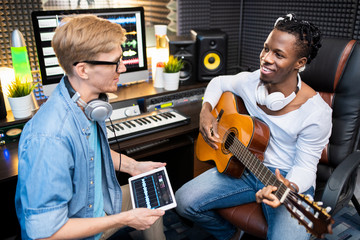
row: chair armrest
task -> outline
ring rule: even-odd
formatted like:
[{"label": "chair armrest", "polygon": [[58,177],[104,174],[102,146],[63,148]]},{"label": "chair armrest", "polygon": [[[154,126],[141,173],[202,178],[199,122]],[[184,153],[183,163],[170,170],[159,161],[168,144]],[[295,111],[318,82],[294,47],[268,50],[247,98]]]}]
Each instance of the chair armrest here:
[{"label": "chair armrest", "polygon": [[332,212],[334,211],[337,203],[338,203],[341,192],[348,180],[351,176],[351,173],[355,171],[359,167],[360,161],[360,151],[355,151],[348,156],[344,161],[337,166],[332,174],[328,180],[323,193],[322,198],[325,207],[330,206],[332,210],[330,211]]}]

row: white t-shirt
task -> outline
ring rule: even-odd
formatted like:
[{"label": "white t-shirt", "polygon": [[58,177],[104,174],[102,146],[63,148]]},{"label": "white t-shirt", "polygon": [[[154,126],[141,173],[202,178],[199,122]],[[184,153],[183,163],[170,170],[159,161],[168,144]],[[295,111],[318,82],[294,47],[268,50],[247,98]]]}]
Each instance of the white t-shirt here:
[{"label": "white t-shirt", "polygon": [[288,172],[286,178],[290,181],[298,185],[300,194],[315,185],[317,167],[322,151],[328,142],[331,133],[332,121],[332,110],[318,94],[309,99],[298,109],[279,116],[268,115],[262,109],[257,106],[255,92],[260,80],[260,72],[258,70],[254,72],[242,72],[236,75],[228,75],[216,77],[209,83],[204,96],[204,102],[209,102],[214,109],[223,92],[230,91],[241,97],[244,102],[249,114],[258,118],[265,122],[268,126],[270,130],[270,140],[264,156],[264,164],[269,167],[278,168]]}]

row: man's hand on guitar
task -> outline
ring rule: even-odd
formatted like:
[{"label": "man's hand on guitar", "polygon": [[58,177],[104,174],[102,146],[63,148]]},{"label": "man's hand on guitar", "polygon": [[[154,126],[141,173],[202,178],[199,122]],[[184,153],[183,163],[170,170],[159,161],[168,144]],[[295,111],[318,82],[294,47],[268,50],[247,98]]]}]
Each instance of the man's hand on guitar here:
[{"label": "man's hand on guitar", "polygon": [[211,113],[212,108],[210,104],[207,102],[205,104],[204,102],[202,109],[200,113],[200,117],[199,130],[207,144],[208,144],[214,149],[218,149],[218,147],[216,143],[220,142],[220,141],[217,129],[218,124],[216,120],[212,114]]},{"label": "man's hand on guitar", "polygon": [[272,193],[277,190],[277,187],[269,185],[258,191],[255,196],[256,196],[256,202],[258,203],[262,203],[262,202],[274,208],[276,208],[282,204],[280,203],[279,199]]},{"label": "man's hand on guitar", "polygon": [[[277,187],[269,185],[260,190],[256,193],[256,202],[259,203],[263,202],[264,203],[274,208],[275,208],[281,205],[279,199],[272,193],[277,190]],[[277,179],[283,183],[292,190],[297,192],[297,185],[293,183],[293,186],[290,185],[290,181],[285,178],[285,177],[281,175],[279,169],[276,169],[275,172]]]},{"label": "man's hand on guitar", "polygon": [[292,183],[287,179],[283,176],[281,174],[278,168],[277,170],[276,168],[275,173],[275,174],[278,180],[279,180],[283,183],[289,188],[293,191],[296,192],[298,192],[298,186],[294,183]]}]

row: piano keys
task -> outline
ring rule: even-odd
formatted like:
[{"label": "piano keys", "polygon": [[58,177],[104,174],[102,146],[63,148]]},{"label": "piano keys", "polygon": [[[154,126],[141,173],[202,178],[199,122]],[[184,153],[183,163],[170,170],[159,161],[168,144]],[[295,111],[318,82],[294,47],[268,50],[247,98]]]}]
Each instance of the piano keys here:
[{"label": "piano keys", "polygon": [[106,126],[107,130],[108,140],[110,144],[116,142],[116,137],[120,141],[124,141],[133,138],[172,128],[190,123],[190,118],[183,115],[172,109],[162,109],[164,110],[159,110],[131,117],[125,119],[121,119],[113,121],[113,125],[111,125],[110,121],[106,121]]}]

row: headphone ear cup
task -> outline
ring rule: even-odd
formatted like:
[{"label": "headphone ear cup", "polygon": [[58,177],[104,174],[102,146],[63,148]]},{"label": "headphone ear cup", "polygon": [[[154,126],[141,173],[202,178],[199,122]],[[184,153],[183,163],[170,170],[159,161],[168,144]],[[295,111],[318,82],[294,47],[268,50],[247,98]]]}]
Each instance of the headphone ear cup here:
[{"label": "headphone ear cup", "polygon": [[267,91],[266,87],[263,85],[261,85],[257,87],[256,92],[256,101],[261,105],[265,105],[266,103],[266,99],[268,94]]},{"label": "headphone ear cup", "polygon": [[90,101],[85,108],[85,113],[90,120],[97,121],[103,121],[111,116],[113,110],[111,104],[106,101],[99,99],[95,99],[91,101]]},{"label": "headphone ear cup", "polygon": [[284,107],[284,103],[285,97],[283,93],[279,92],[274,92],[270,94],[269,94],[266,99],[266,104],[267,108],[273,111],[277,111],[283,108]]}]

